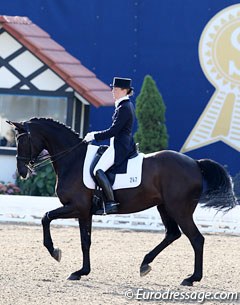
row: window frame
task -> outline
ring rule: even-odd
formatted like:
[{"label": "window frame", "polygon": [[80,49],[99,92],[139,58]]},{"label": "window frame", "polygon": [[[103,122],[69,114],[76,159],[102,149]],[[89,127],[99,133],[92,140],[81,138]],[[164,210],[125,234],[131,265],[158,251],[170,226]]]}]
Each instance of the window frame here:
[{"label": "window frame", "polygon": [[[75,99],[73,91],[69,92],[62,92],[42,91],[38,91],[40,90],[34,91],[29,91],[17,90],[1,89],[0,91],[0,95],[5,95],[26,96],[30,96],[37,97],[35,96],[46,97],[55,97],[66,98],[67,102],[66,116],[66,120],[65,124],[72,127],[73,121],[74,121],[77,116],[78,118],[79,114],[77,110],[74,114],[75,118],[74,119],[73,116],[73,111],[74,103]],[[16,147],[8,147],[0,146],[0,155],[16,155],[17,150]],[[75,131],[79,132],[79,129]],[[80,102],[82,101],[77,100]]]}]

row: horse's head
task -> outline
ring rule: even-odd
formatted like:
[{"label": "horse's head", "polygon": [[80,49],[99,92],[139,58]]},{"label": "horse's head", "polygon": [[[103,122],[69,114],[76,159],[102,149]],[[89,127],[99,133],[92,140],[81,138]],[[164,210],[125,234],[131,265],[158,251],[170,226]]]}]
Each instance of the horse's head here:
[{"label": "horse's head", "polygon": [[43,144],[39,139],[39,138],[33,136],[31,132],[30,122],[26,122],[20,123],[15,122],[7,121],[11,126],[15,128],[16,133],[17,153],[17,167],[19,175],[24,178],[27,178],[29,171],[29,166],[34,164],[35,161],[38,156],[42,151],[44,149]]}]

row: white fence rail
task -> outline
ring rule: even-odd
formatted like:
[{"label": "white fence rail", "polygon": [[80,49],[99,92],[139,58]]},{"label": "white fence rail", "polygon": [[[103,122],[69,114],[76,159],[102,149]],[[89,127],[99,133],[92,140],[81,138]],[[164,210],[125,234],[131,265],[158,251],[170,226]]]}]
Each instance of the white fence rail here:
[{"label": "white fence rail", "polygon": [[[58,198],[46,197],[23,196],[7,195],[0,195],[0,222],[16,222],[40,224],[42,216],[48,211],[61,206]],[[155,207],[138,213],[119,215],[97,216],[93,216],[93,227],[130,229],[139,230],[162,231],[164,228],[157,210]],[[198,206],[194,214],[194,219],[198,227],[201,232],[216,233],[235,234],[240,235],[240,206],[238,206],[226,213],[218,212],[212,209],[204,209]],[[78,222],[73,219],[68,219],[66,220],[53,220],[54,224],[70,226],[78,226]]]}]

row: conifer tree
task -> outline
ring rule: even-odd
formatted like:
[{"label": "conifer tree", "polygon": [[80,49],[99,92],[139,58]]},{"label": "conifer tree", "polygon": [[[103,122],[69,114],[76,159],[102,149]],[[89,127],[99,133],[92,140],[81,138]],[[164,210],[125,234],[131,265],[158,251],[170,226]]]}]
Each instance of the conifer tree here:
[{"label": "conifer tree", "polygon": [[157,87],[155,82],[150,75],[146,75],[144,79],[140,94],[136,99],[136,115],[138,122],[138,127],[137,131],[134,136],[136,143],[139,143],[139,147],[140,151],[145,153],[149,153],[165,149],[168,147],[168,138],[167,129],[165,123],[165,114],[166,108],[161,95]]}]

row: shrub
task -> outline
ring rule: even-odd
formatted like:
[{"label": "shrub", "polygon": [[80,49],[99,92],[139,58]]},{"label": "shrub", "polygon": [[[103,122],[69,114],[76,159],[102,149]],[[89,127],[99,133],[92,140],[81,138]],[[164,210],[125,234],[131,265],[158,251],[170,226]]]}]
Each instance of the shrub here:
[{"label": "shrub", "polygon": [[42,196],[54,196],[55,194],[56,175],[51,164],[49,164],[45,166],[40,168],[29,177],[28,179],[24,180],[22,179],[18,176],[16,180],[16,184],[18,185],[21,190],[21,194],[23,195]]},{"label": "shrub", "polygon": [[166,107],[159,91],[154,80],[148,74],[144,79],[140,94],[136,99],[136,114],[138,121],[138,129],[134,136],[135,141],[139,143],[140,152],[149,153],[160,150],[166,149],[168,146],[168,136],[167,129],[165,123],[165,115]]},{"label": "shrub", "polygon": [[15,184],[10,182],[6,183],[1,181],[0,184],[0,194],[11,195],[19,195],[21,192],[20,188],[16,185]]}]

